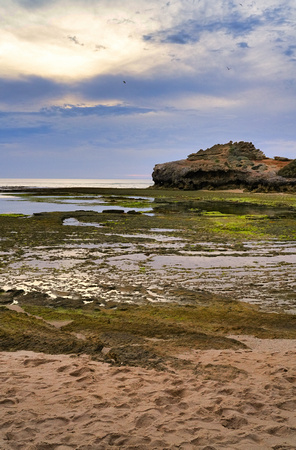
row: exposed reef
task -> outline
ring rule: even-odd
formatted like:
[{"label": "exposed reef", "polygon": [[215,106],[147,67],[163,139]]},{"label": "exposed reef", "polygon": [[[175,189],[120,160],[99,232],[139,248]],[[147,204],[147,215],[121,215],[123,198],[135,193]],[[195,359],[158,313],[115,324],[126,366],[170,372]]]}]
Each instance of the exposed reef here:
[{"label": "exposed reef", "polygon": [[231,141],[225,144],[218,144],[205,150],[200,149],[198,152],[190,154],[187,159],[159,164],[154,167],[152,177],[156,187],[187,189],[231,189],[235,188],[246,189],[254,191],[296,191],[296,160],[292,160],[288,158],[282,157],[267,158],[265,154],[260,150],[255,148],[252,142],[233,142]]}]

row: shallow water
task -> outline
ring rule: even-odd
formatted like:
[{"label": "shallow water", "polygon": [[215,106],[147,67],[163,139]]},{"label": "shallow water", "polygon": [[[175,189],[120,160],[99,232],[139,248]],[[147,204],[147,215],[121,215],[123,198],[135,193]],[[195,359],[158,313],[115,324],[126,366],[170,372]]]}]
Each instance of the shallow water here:
[{"label": "shallow water", "polygon": [[95,202],[87,199],[83,200],[78,197],[76,199],[70,198],[61,200],[56,197],[46,197],[38,198],[26,197],[21,195],[17,196],[16,194],[12,195],[0,194],[0,214],[18,214],[31,215],[35,213],[48,212],[63,211],[67,212],[75,210],[95,211],[99,213],[105,210],[119,209],[125,212],[133,210],[138,212],[142,211],[147,212],[151,210],[151,208],[142,208],[116,207],[116,205],[109,206],[103,199],[99,199]]},{"label": "shallow water", "polygon": [[[136,243],[74,243],[70,244],[50,249],[42,246],[25,252],[18,261],[11,259],[5,270],[0,273],[0,285],[27,290],[37,289],[54,296],[56,291],[65,291],[72,295],[80,295],[85,298],[98,297],[109,301],[135,303],[184,301],[171,294],[169,289],[179,286],[192,290],[204,290],[224,295],[231,298],[255,304],[268,310],[285,310],[296,314],[296,300],[295,296],[296,286],[296,243],[274,241],[244,242],[245,252],[236,253],[230,246],[221,248],[221,244],[208,242],[204,243],[211,251],[183,252],[180,248],[184,243],[159,242],[155,244],[145,243],[143,252]],[[179,254],[157,254],[161,250],[170,251],[175,244],[179,246]],[[273,254],[275,248],[280,254]],[[152,253],[146,254],[148,248]]]},{"label": "shallow water", "polygon": [[[35,213],[45,212],[82,210],[98,212],[99,213],[105,210],[120,209],[126,213],[132,210],[149,214],[189,214],[193,216],[205,214],[218,215],[254,216],[266,216],[274,218],[292,217],[296,217],[296,212],[294,209],[282,208],[274,208],[262,205],[243,203],[236,203],[228,201],[206,201],[202,200],[186,201],[168,201],[150,196],[145,198],[137,196],[111,195],[106,196],[100,195],[50,195],[46,196],[30,195],[15,191],[11,192],[8,191],[4,193],[0,193],[0,214],[20,214],[31,215]],[[142,207],[129,207],[124,205],[124,202],[137,201],[143,201]]]},{"label": "shallow water", "polygon": [[[60,233],[61,239],[50,239],[51,244],[31,247],[28,241],[19,249],[17,235],[7,251],[1,252],[0,287],[22,288],[26,291],[37,289],[52,296],[57,292],[68,292],[70,297],[79,295],[87,299],[94,296],[106,300],[141,304],[147,302],[186,302],[186,298],[176,296],[171,291],[180,287],[194,291],[199,290],[222,294],[229,298],[250,302],[270,310],[284,309],[292,313],[296,312],[296,242],[292,240],[266,239],[267,233],[255,240],[235,240],[233,232],[229,241],[226,235],[218,242],[207,241],[204,235],[199,235],[199,226],[209,226],[211,217],[224,217],[226,224],[228,215],[248,215],[278,217],[286,216],[291,218],[289,231],[294,223],[295,212],[286,208],[269,208],[260,206],[231,204],[223,201],[167,202],[163,199],[155,201],[149,196],[149,200],[154,211],[154,218],[139,215],[133,216],[135,227],[121,226],[129,216],[124,216],[122,222],[115,216],[110,219],[113,227],[94,222],[81,222],[74,217],[64,220],[62,230],[47,229],[45,235]],[[128,200],[142,200],[136,196],[114,196],[112,206],[107,202],[112,196],[63,196],[31,197],[10,195],[6,194],[0,197],[0,212],[12,212],[28,214],[47,211],[71,211],[75,209],[99,212],[110,209],[120,209],[126,212],[137,208],[127,208],[116,204],[116,199],[122,204]],[[3,248],[15,233],[13,229],[3,242]],[[140,217],[145,219],[144,226],[141,225]],[[12,210],[6,210],[10,204]],[[273,222],[281,224],[281,220]]]},{"label": "shallow water", "polygon": [[102,225],[95,223],[91,223],[81,222],[74,218],[63,219],[63,225],[68,226],[93,226],[98,228],[102,227]]}]

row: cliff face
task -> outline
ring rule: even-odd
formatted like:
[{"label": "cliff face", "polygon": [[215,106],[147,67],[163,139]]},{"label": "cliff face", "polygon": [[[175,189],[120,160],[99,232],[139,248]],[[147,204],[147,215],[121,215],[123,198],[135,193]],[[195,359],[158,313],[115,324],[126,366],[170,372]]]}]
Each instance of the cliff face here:
[{"label": "cliff face", "polygon": [[155,165],[152,177],[156,187],[166,187],[184,189],[200,189],[204,188],[217,189],[244,188],[252,190],[292,190],[296,189],[296,160],[292,160],[283,157],[267,158],[262,151],[258,149],[250,142],[230,142],[226,144],[217,144],[210,148],[190,154],[187,159]]}]

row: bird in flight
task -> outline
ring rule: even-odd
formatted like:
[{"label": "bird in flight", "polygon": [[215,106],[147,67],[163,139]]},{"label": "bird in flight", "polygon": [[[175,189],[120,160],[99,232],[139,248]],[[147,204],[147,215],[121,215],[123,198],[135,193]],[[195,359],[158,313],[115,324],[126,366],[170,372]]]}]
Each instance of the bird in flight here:
[{"label": "bird in flight", "polygon": [[127,81],[123,80],[123,83],[126,84],[126,82]]},{"label": "bird in flight", "polygon": [[227,70],[231,70],[231,68],[227,66]]}]

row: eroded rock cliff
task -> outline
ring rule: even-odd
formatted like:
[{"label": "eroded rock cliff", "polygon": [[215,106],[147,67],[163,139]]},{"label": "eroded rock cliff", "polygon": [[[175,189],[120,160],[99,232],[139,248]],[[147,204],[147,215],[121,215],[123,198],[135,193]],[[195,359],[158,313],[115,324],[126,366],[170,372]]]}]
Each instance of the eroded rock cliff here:
[{"label": "eroded rock cliff", "polygon": [[202,188],[219,189],[242,188],[253,190],[275,191],[296,190],[296,160],[291,160],[283,157],[267,158],[263,152],[255,147],[251,142],[234,142],[230,141],[229,143],[213,145],[213,147],[190,154],[187,159],[159,164],[154,167],[152,177],[156,187],[160,187],[186,189],[204,189]]}]

